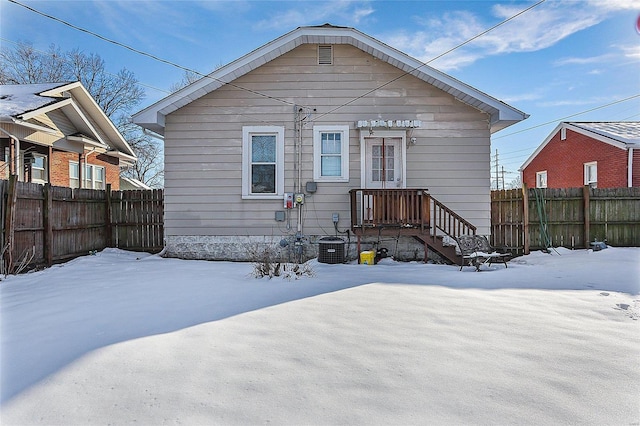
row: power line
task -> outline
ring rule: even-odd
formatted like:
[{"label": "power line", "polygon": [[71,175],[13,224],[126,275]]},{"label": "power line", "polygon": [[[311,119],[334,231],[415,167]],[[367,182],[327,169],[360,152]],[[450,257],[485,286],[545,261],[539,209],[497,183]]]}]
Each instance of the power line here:
[{"label": "power line", "polygon": [[[168,94],[171,94],[171,92],[167,90],[158,88],[138,81],[137,84],[141,86],[145,87],[161,92]],[[12,40],[7,39],[3,37],[0,37],[0,40],[19,46],[21,42],[19,42]],[[46,55],[48,52],[33,48],[33,51]],[[107,74],[116,77],[118,75],[107,71],[103,71]]]},{"label": "power line", "polygon": [[[69,27],[88,34],[107,42],[124,48],[133,52],[186,71],[194,73],[201,77],[206,77],[219,82],[224,85],[229,85],[236,88],[273,100],[290,105],[296,105],[295,103],[240,86],[231,82],[226,82],[175,63],[132,47],[125,44],[108,38],[94,32],[70,23],[64,20],[45,13],[25,5],[15,0],[7,0],[40,15],[53,20]],[[370,90],[346,103],[335,108],[326,113],[319,115],[316,119],[334,112],[400,79],[413,72],[475,40],[545,2],[547,0],[540,0],[540,1],[488,29],[465,41],[411,70],[404,73],[398,77],[391,80],[374,89]]]},{"label": "power line", "polygon": [[125,44],[108,38],[94,32],[70,23],[64,20],[45,13],[14,0],[8,0],[8,1],[49,19],[53,20],[74,29],[96,37],[102,40],[126,49],[138,54],[148,57],[159,62],[164,63],[187,72],[191,72],[201,77],[207,77],[224,85],[228,85],[247,92],[269,99],[290,105],[295,107],[295,103],[240,86],[231,82],[226,82],[208,75],[203,74],[197,71],[135,48]]},{"label": "power line", "polygon": [[631,100],[632,99],[640,97],[640,93],[629,97],[596,107],[567,116],[543,123],[531,127],[493,138],[491,139],[494,140],[499,139],[517,134],[524,132],[547,125],[556,123],[573,117],[591,112],[614,105]]},{"label": "power line", "polygon": [[[274,125],[273,123],[250,116],[241,113],[233,112],[222,107],[215,106],[211,106],[211,108],[221,111],[226,113],[240,115],[238,116],[248,117],[252,119],[268,125]],[[162,89],[137,81],[138,85],[153,89],[167,94],[171,94],[173,92],[166,90]],[[20,45],[20,43],[15,41],[0,37],[0,40],[6,41],[12,43],[16,45]],[[48,53],[38,49],[33,48],[33,51],[46,55]],[[103,71],[107,74],[117,77],[117,75],[107,71]],[[63,60],[68,61],[67,59],[63,58]]]},{"label": "power line", "polygon": [[412,69],[385,83],[376,88],[372,89],[357,97],[316,117],[317,119],[332,113],[361,99],[382,88],[416,71],[434,61],[450,53],[475,40],[483,36],[493,30],[501,26],[523,14],[547,1],[545,0],[540,0],[540,1],[499,23],[448,50],[426,62],[422,62],[419,66]]}]

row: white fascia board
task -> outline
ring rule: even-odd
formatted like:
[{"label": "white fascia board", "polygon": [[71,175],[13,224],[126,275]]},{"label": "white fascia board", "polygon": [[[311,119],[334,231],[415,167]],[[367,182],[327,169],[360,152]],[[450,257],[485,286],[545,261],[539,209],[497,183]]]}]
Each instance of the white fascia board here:
[{"label": "white fascia board", "polygon": [[117,146],[112,143],[107,145],[111,146],[125,153],[126,154],[135,155],[132,148],[124,138],[116,126],[97,103],[93,97],[80,82],[69,84],[69,89],[74,97],[90,114],[99,125],[100,127]]},{"label": "white fascia board", "polygon": [[584,128],[580,127],[578,123],[575,125],[570,122],[566,123],[568,128],[575,132],[582,134],[589,137],[611,145],[621,149],[627,150],[629,147],[625,142],[592,131]]},{"label": "white fascia board", "polygon": [[52,111],[63,107],[73,103],[73,100],[70,98],[65,98],[56,102],[49,104],[37,109],[28,112],[20,115],[18,117],[23,120],[28,120],[33,118],[39,115],[45,114]]},{"label": "white fascia board", "polygon": [[521,166],[519,170],[524,172],[524,170],[542,150],[551,140],[561,129],[566,123],[560,122],[556,127],[545,139],[528,158]]},{"label": "white fascia board", "polygon": [[127,162],[131,162],[134,163],[138,160],[136,156],[132,156],[121,152],[122,151],[110,150],[109,150],[105,152],[105,156],[106,155],[123,160]]},{"label": "white fascia board", "polygon": [[519,170],[524,170],[542,150],[563,127],[591,138],[611,145],[624,150],[628,150],[630,148],[626,144],[579,127],[567,122],[561,122],[556,127],[545,139],[531,155],[522,165]]},{"label": "white fascia board", "polygon": [[163,116],[217,88],[232,81],[256,68],[304,43],[315,44],[350,44],[386,62],[393,64],[406,72],[451,94],[458,99],[468,96],[474,107],[491,115],[491,124],[496,124],[496,131],[527,118],[528,115],[456,79],[433,68],[371,37],[352,28],[318,27],[299,27],[219,69],[133,115],[133,122],[160,134],[164,133],[159,124],[158,119]]},{"label": "white fascia board", "polygon": [[45,133],[53,135],[60,135],[57,131],[48,127],[31,123],[17,119],[11,117],[10,121],[7,122],[27,128]]}]

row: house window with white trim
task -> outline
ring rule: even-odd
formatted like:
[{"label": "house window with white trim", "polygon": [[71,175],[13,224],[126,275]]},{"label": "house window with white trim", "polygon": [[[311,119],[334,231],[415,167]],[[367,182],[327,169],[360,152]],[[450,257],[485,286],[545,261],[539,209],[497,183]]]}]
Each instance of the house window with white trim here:
[{"label": "house window with white trim", "polygon": [[589,185],[595,187],[597,186],[597,162],[590,162],[588,163],[584,163],[584,184]]},{"label": "house window with white trim", "polygon": [[34,153],[33,155],[32,153],[33,161],[31,164],[31,181],[34,183],[38,183],[43,184],[47,182],[46,157],[46,156]]},{"label": "house window with white trim", "polygon": [[72,188],[79,188],[80,186],[79,173],[79,163],[70,161],[69,164],[69,187]]},{"label": "house window with white trim", "polygon": [[[105,189],[105,167],[89,164],[84,164],[84,170],[83,183],[82,188],[93,189]],[[80,179],[79,178],[79,163],[75,162],[69,162],[69,173],[70,179],[69,186],[72,188],[79,188]]]},{"label": "house window with white trim", "polygon": [[314,155],[314,181],[337,182],[347,182],[349,179],[349,125],[323,125],[313,127]]},{"label": "house window with white trim", "polygon": [[547,172],[546,170],[544,171],[536,172],[536,187],[539,188],[547,188]]},{"label": "house window with white trim", "polygon": [[242,198],[249,198],[264,199],[282,197],[284,192],[284,128],[277,126],[244,126],[243,131]]}]

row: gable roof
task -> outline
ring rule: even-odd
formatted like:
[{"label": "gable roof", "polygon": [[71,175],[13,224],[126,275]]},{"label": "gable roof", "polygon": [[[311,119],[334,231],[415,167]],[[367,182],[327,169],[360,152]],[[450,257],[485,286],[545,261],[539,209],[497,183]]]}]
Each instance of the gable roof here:
[{"label": "gable roof", "polygon": [[521,166],[519,170],[524,170],[561,129],[568,129],[621,149],[640,148],[640,122],[628,122],[561,122],[547,137]]},{"label": "gable roof", "polygon": [[[29,120],[56,109],[61,110],[73,124],[78,131],[75,135],[67,135],[67,138],[72,138],[107,149],[106,154],[119,157],[126,161],[135,161],[136,157],[134,152],[115,126],[80,82],[64,82],[62,83],[52,83],[0,85],[0,121],[45,132],[50,132],[54,130],[42,124],[35,124]],[[93,125],[94,122],[107,137],[106,141]]]},{"label": "gable roof", "polygon": [[167,115],[207,94],[303,44],[349,44],[380,59],[452,95],[457,99],[490,115],[491,132],[493,133],[525,119],[528,115],[506,104],[383,43],[353,28],[333,26],[329,24],[320,26],[300,27],[274,40],[183,88],[133,115],[133,122],[160,135],[164,134],[164,120]]}]

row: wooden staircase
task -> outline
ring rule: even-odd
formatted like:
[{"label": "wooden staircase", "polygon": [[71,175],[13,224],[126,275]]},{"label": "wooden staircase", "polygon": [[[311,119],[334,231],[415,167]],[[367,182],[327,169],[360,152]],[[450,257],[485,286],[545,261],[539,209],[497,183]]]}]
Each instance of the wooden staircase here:
[{"label": "wooden staircase", "polygon": [[445,239],[454,239],[460,235],[476,235],[476,227],[449,208],[434,198],[425,189],[354,189],[350,190],[352,230],[359,240],[363,236],[397,235],[410,236],[424,245],[426,262],[428,250],[433,250],[446,260],[455,264],[460,263],[460,256],[456,253],[455,246],[446,243]]}]

